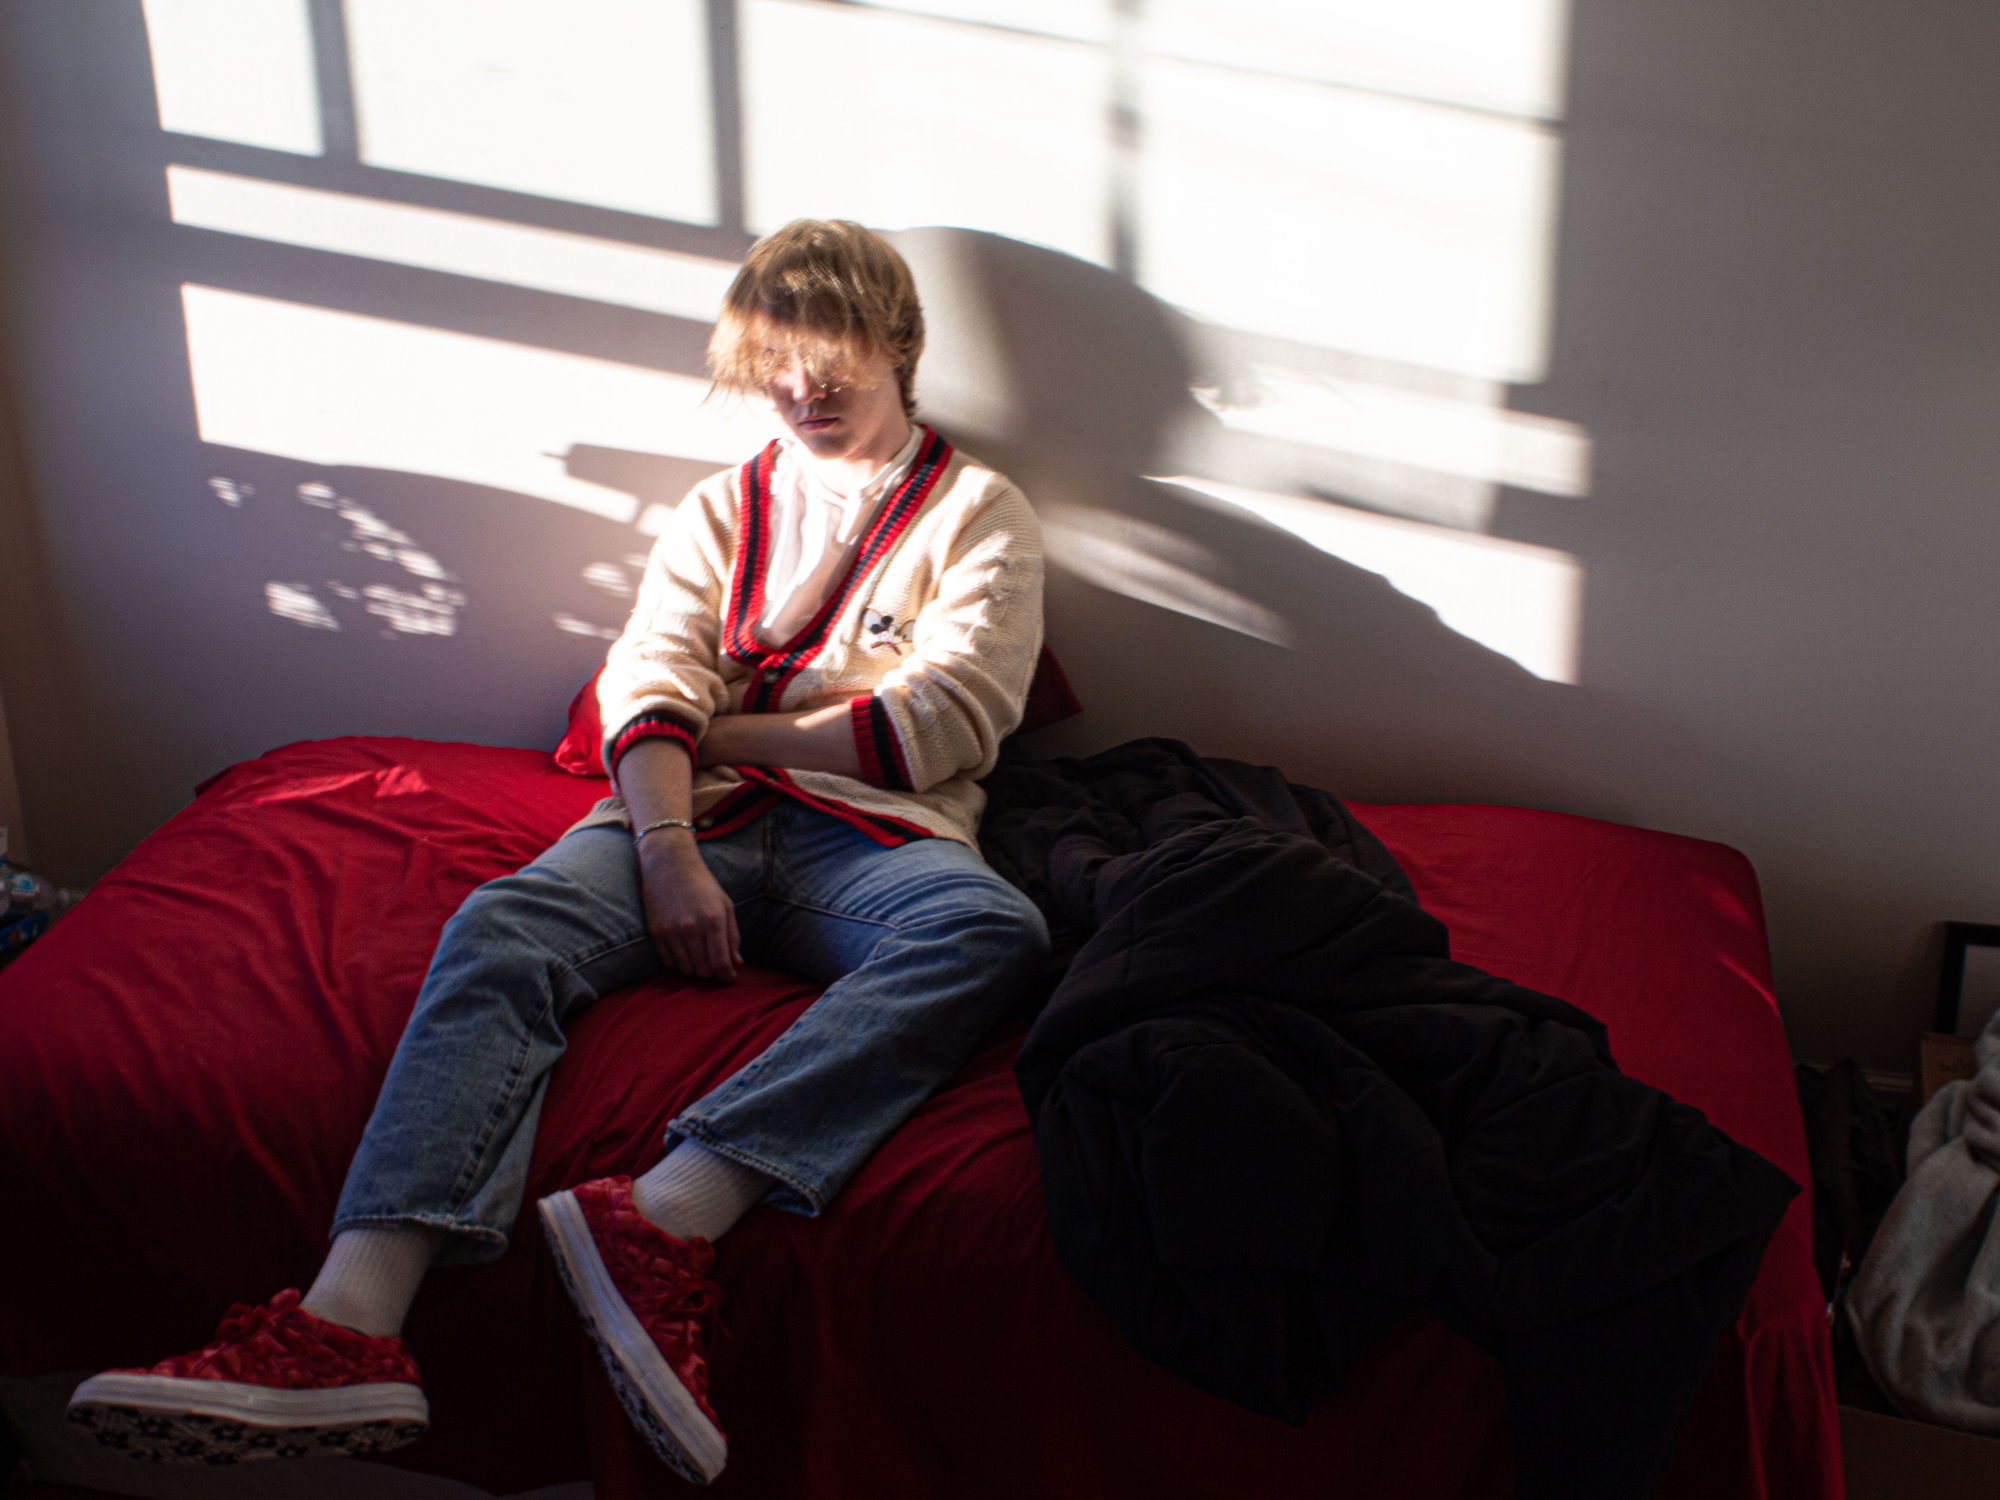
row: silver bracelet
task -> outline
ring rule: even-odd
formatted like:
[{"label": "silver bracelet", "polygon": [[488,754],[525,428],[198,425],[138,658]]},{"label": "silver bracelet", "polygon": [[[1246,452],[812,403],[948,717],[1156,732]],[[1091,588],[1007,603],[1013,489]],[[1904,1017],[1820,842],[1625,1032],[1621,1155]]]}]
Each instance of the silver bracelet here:
[{"label": "silver bracelet", "polygon": [[667,818],[655,822],[635,832],[633,836],[635,843],[648,834],[664,828],[685,828],[692,832],[698,831],[695,823],[685,819]]}]

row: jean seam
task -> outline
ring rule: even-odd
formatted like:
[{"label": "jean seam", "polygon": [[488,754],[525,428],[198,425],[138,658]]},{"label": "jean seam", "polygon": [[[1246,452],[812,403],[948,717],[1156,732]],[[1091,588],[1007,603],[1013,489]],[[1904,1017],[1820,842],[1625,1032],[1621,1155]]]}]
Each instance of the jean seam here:
[{"label": "jean seam", "polygon": [[817,905],[783,896],[772,895],[767,898],[777,904],[782,904],[796,910],[877,927],[891,933],[900,934],[904,929],[899,924],[872,917],[865,917]]},{"label": "jean seam", "polygon": [[609,943],[565,963],[551,971],[552,977],[560,979],[570,977],[583,967],[616,952],[649,943],[651,938],[649,933],[641,932],[638,936]]},{"label": "jean seam", "polygon": [[499,1125],[508,1115],[509,1107],[516,1096],[527,1058],[533,1050],[534,1033],[552,1012],[554,1004],[552,997],[542,1007],[525,1031],[515,1059],[510,1065],[504,1086],[470,1149],[468,1160],[452,1193],[452,1212],[462,1212],[473,1191],[476,1178]]}]

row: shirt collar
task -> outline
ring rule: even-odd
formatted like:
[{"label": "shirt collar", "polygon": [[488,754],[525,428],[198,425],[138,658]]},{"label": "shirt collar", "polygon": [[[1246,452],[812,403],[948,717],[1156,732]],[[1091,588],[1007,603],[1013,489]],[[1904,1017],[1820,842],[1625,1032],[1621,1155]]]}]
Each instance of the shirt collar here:
[{"label": "shirt collar", "polygon": [[845,512],[858,505],[874,502],[914,461],[925,434],[921,424],[911,422],[909,437],[896,454],[882,466],[853,494],[844,494],[826,482],[819,464],[804,445],[789,437],[781,438],[781,449],[794,465],[804,493],[811,499],[831,504]]}]

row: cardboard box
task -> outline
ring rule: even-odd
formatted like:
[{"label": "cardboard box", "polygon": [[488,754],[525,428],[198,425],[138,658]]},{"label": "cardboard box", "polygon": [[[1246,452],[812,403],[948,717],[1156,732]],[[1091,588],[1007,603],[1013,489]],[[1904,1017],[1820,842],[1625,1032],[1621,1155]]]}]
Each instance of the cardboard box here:
[{"label": "cardboard box", "polygon": [[1954,1079],[1970,1079],[1977,1071],[1974,1038],[1938,1033],[1927,1033],[1920,1042],[1920,1103],[1927,1103],[1943,1084]]}]

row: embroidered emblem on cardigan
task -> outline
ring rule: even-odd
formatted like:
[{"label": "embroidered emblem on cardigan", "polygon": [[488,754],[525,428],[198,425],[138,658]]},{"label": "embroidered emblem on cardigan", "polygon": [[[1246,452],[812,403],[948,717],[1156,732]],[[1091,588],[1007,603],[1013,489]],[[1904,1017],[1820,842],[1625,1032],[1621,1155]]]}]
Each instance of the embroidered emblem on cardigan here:
[{"label": "embroidered emblem on cardigan", "polygon": [[899,625],[894,616],[868,608],[863,609],[863,625],[867,650],[887,649],[899,656],[913,649],[911,642],[913,621],[904,621]]}]

